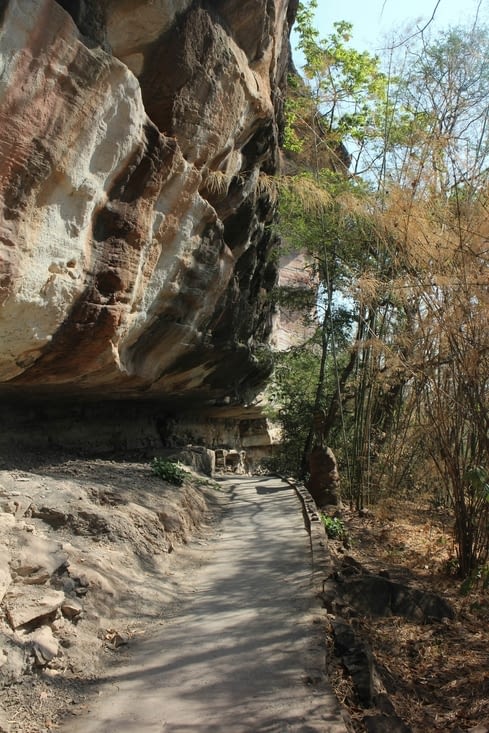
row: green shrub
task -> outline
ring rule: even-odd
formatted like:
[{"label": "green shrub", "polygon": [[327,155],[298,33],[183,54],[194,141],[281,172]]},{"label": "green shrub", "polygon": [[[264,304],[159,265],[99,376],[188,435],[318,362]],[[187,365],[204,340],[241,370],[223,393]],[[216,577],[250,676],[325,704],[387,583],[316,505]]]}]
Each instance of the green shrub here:
[{"label": "green shrub", "polygon": [[332,517],[321,512],[320,517],[321,521],[325,528],[328,537],[332,539],[343,540],[347,539],[347,533],[343,521],[337,517]]},{"label": "green shrub", "polygon": [[151,466],[153,473],[162,479],[174,485],[178,486],[182,485],[187,474],[178,464],[170,460],[166,460],[162,458],[154,458],[151,464]]}]

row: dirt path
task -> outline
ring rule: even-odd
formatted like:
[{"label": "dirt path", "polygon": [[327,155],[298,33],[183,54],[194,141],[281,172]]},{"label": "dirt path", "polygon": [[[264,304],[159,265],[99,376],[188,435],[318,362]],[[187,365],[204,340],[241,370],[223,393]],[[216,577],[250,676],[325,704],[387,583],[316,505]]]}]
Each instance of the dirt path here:
[{"label": "dirt path", "polygon": [[159,633],[134,645],[125,665],[115,668],[84,717],[70,721],[61,730],[65,733],[222,733],[346,733],[336,700],[324,682],[306,684],[306,670],[321,642],[312,620],[314,611],[310,582],[310,556],[308,535],[304,529],[299,501],[290,487],[277,479],[249,477],[232,479],[225,484],[232,492],[231,508],[222,525],[220,535],[202,550],[207,560],[192,579],[194,590],[171,618],[166,619]]}]

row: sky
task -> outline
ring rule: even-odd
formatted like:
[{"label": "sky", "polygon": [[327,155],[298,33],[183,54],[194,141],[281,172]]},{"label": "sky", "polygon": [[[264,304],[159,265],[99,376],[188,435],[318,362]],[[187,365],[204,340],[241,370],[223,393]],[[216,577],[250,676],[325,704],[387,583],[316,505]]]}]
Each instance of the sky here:
[{"label": "sky", "polygon": [[489,0],[439,0],[438,5],[436,0],[319,0],[316,16],[316,26],[323,38],[333,31],[333,22],[341,20],[345,20],[353,24],[352,46],[360,50],[368,50],[372,52],[378,52],[387,45],[386,40],[393,32],[397,35],[406,31],[406,37],[410,34],[408,28],[412,32],[426,24],[434,13],[435,15],[432,25],[434,29],[472,22],[477,16],[481,22],[489,23]]}]

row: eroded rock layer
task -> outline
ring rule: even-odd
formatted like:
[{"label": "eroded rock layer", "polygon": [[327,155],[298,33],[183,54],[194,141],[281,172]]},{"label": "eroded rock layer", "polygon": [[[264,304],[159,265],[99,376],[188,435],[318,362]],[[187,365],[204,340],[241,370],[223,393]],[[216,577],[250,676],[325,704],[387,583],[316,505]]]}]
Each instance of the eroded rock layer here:
[{"label": "eroded rock layer", "polygon": [[259,384],[268,367],[267,359],[255,356],[268,339],[273,316],[269,294],[277,278],[272,256],[274,204],[266,178],[276,171],[280,115],[288,56],[288,35],[293,9],[287,0],[196,0],[2,0],[0,12],[0,383],[10,393],[65,393],[112,396],[184,396],[212,400],[240,398]]}]

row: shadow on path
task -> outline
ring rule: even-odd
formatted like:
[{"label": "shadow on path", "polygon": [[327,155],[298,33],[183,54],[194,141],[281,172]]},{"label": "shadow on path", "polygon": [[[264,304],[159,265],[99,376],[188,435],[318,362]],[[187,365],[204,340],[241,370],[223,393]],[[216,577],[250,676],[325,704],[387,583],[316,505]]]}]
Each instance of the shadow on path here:
[{"label": "shadow on path", "polygon": [[335,698],[327,688],[316,689],[306,684],[304,662],[308,646],[318,642],[311,632],[311,600],[309,539],[303,524],[300,504],[292,488],[279,480],[267,478],[257,483],[256,477],[230,480],[224,483],[234,496],[231,508],[223,523],[223,532],[213,545],[211,561],[200,569],[195,579],[196,591],[181,610],[181,615],[165,622],[161,632],[135,645],[130,663],[118,669],[106,681],[88,716],[61,729],[66,733],[272,733],[345,733]]}]

